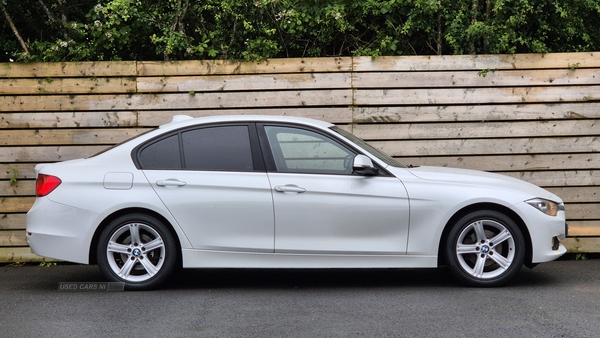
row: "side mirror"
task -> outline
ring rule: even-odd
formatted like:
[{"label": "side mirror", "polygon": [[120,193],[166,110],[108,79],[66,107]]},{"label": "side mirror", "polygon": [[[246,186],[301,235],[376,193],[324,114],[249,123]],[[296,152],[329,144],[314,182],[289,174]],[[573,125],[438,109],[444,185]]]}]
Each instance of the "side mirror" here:
[{"label": "side mirror", "polygon": [[355,156],[353,163],[353,171],[358,174],[368,176],[376,175],[379,170],[373,165],[372,161],[369,157],[360,154]]}]

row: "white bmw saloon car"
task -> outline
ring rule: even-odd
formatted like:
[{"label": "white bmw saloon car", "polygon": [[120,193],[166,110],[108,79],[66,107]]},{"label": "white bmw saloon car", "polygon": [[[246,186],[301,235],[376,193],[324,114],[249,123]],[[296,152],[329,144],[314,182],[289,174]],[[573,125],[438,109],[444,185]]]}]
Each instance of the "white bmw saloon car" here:
[{"label": "white bmw saloon car", "polygon": [[405,166],[349,133],[329,123],[303,118],[260,116],[230,116],[199,118],[175,116],[172,122],[89,158],[37,165],[36,201],[27,215],[27,241],[37,255],[84,264],[97,264],[109,282],[124,282],[128,290],[156,289],[178,268],[428,268],[445,265],[459,281],[472,286],[499,286],[512,279],[521,267],[555,260],[567,251],[560,241],[565,238],[567,230],[563,201],[551,192],[526,182],[492,173],[445,168]]}]

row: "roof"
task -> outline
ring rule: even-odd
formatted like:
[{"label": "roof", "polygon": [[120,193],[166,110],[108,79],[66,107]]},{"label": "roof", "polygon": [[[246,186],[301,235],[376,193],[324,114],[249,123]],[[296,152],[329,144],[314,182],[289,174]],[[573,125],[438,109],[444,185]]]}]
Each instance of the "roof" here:
[{"label": "roof", "polygon": [[185,115],[174,115],[172,121],[166,124],[160,126],[160,128],[167,128],[169,129],[189,125],[203,124],[208,123],[231,122],[274,122],[295,123],[309,125],[325,129],[334,125],[325,121],[307,118],[287,116],[269,115],[226,115],[202,117],[195,118]]}]

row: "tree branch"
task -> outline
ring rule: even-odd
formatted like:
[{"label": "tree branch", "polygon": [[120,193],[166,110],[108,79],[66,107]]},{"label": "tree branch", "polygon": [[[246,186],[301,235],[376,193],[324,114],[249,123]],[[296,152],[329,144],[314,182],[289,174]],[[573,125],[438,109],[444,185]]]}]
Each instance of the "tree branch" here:
[{"label": "tree branch", "polygon": [[19,33],[19,32],[8,12],[3,5],[0,5],[0,10],[4,13],[5,17],[17,39],[21,45],[26,55],[30,55],[29,49],[28,49],[27,45]]},{"label": "tree branch", "polygon": [[[63,10],[62,18],[62,22],[57,21],[53,14],[52,13],[42,0],[38,0],[38,1],[50,20],[59,27],[66,41],[70,41],[70,37],[68,33],[65,28],[66,24],[66,16]],[[62,1],[58,1],[62,9],[62,5],[63,7]]]}]

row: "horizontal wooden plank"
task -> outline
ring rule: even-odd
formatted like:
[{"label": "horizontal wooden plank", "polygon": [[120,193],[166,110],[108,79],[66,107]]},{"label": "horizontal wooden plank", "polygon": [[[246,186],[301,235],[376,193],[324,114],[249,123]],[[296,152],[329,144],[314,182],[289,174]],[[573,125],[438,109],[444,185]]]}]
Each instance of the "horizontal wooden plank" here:
[{"label": "horizontal wooden plank", "polygon": [[0,247],[0,262],[5,263],[17,262],[21,263],[30,262],[58,262],[58,260],[42,257],[35,254],[32,251],[29,247]]},{"label": "horizontal wooden plank", "polygon": [[11,184],[9,181],[0,180],[0,197],[11,196],[35,196],[35,180],[17,180],[17,182]]},{"label": "horizontal wooden plank", "polygon": [[589,220],[600,221],[600,203],[570,203],[565,205],[565,209],[567,220],[572,221],[570,220],[576,221]]},{"label": "horizontal wooden plank", "polygon": [[594,53],[553,53],[549,54],[480,55],[411,56],[381,57],[376,58],[366,57],[296,58],[269,59],[260,61],[248,62],[228,60],[201,61],[197,60],[164,62],[155,61],[85,62],[53,63],[5,63],[0,66],[0,77],[44,77],[59,76],[63,77],[108,76],[159,76],[185,74],[192,75],[225,74],[258,74],[304,72],[377,71],[449,70],[474,69],[480,70],[491,69],[563,69],[600,67]]},{"label": "horizontal wooden plank", "polygon": [[29,211],[35,200],[35,197],[0,197],[0,214],[9,213],[21,213]]},{"label": "horizontal wooden plank", "polygon": [[466,105],[462,103],[458,105],[393,106],[377,107],[358,106],[354,108],[354,123],[386,123],[409,122],[450,122],[473,121],[507,121],[536,120],[577,119],[595,119],[600,118],[600,102],[580,102],[578,103],[545,103],[523,104],[504,104],[500,105],[494,104]]},{"label": "horizontal wooden plank", "polygon": [[101,128],[97,129],[40,129],[18,130],[4,130],[0,135],[0,145],[6,146],[17,145],[23,146],[30,145],[112,145],[140,134],[148,130],[140,128]]},{"label": "horizontal wooden plank", "polygon": [[61,111],[118,110],[137,109],[135,110],[183,109],[232,108],[259,107],[348,106],[352,104],[352,90],[321,90],[257,92],[225,92],[159,94],[111,95],[71,95],[67,96],[59,95],[29,96],[0,96],[0,104],[5,112],[32,111]]},{"label": "horizontal wooden plank", "polygon": [[555,87],[507,87],[452,89],[441,88],[437,89],[356,89],[354,95],[354,104],[359,105],[435,105],[458,104],[488,104],[493,103],[500,104],[529,103],[570,102],[583,102],[600,100],[600,86],[557,86]]},{"label": "horizontal wooden plank", "polygon": [[142,111],[139,112],[138,120],[139,126],[158,126],[169,122],[174,115],[182,114],[194,117],[231,115],[261,115],[284,116],[291,116],[318,119],[332,123],[352,123],[352,107],[295,107],[293,108],[274,108],[234,109],[213,109],[199,110],[195,109],[189,110]]},{"label": "horizontal wooden plank", "polygon": [[455,88],[462,87],[467,88],[480,87],[533,86],[581,85],[600,85],[600,69],[594,68],[592,69],[579,69],[573,70],[569,69],[539,70],[502,70],[489,72],[483,75],[478,70],[464,71],[433,71],[389,72],[364,72],[352,73],[352,84],[354,88]]},{"label": "horizontal wooden plank", "polygon": [[0,162],[11,163],[16,163],[31,162],[38,163],[55,162],[88,157],[107,148],[106,144],[101,146],[42,146],[20,147],[0,147]]},{"label": "horizontal wooden plank", "polygon": [[494,69],[562,69],[600,67],[600,61],[597,53],[550,53],[546,54],[474,55],[416,56],[387,56],[374,58],[370,57],[353,57],[353,69],[358,72],[369,71],[381,71],[452,70],[470,70],[475,69],[479,70]]},{"label": "horizontal wooden plank", "polygon": [[34,170],[35,164],[27,163],[0,163],[0,179],[9,180],[14,177],[19,180],[30,179],[35,179],[35,174]]},{"label": "horizontal wooden plank", "polygon": [[569,227],[569,236],[576,237],[588,237],[593,236],[600,237],[600,221],[596,220],[592,221],[568,221]]},{"label": "horizontal wooden plank", "polygon": [[548,136],[579,136],[600,135],[600,120],[562,120],[558,121],[527,121],[517,122],[513,121],[501,122],[474,122],[468,123],[464,122],[430,123],[379,124],[355,125],[352,130],[355,135],[366,140],[441,139],[493,138],[525,137]]},{"label": "horizontal wooden plank", "polygon": [[226,75],[247,74],[301,73],[336,72],[347,72],[352,70],[353,59],[349,57],[335,57],[333,58],[299,58],[269,59],[258,61],[245,62],[232,60],[213,60],[209,61],[201,60],[177,61],[170,62],[148,61],[138,61],[137,66],[138,76],[165,76],[186,74],[187,75],[215,75],[222,74]]},{"label": "horizontal wooden plank", "polygon": [[0,79],[0,95],[51,94],[60,94],[64,93],[71,94],[90,94],[113,93],[127,93],[136,91],[136,80],[130,77],[102,78],[91,77],[83,78],[52,78],[48,77],[44,79]]},{"label": "horizontal wooden plank", "polygon": [[305,89],[346,89],[351,88],[352,82],[350,73],[310,73],[308,74],[290,74],[256,75],[212,76],[186,76],[164,77],[140,77],[137,81],[137,92],[143,93],[148,92],[212,92],[263,90]]},{"label": "horizontal wooden plank", "polygon": [[570,237],[560,242],[567,248],[568,253],[600,253],[600,238],[580,237]]},{"label": "horizontal wooden plank", "polygon": [[[78,112],[26,112],[0,113],[0,129],[45,128],[128,127],[142,127],[155,126],[166,123],[176,114],[187,114],[197,117],[201,116],[243,114],[288,115],[321,119],[336,123],[363,123],[448,122],[473,121],[477,122],[561,119],[600,119],[600,102],[587,103],[549,105],[551,104],[513,105],[441,106],[373,107],[368,108],[364,107],[325,108],[317,107],[263,108],[217,109],[198,110],[194,108],[152,111],[100,111]],[[138,123],[138,115],[141,119]]]},{"label": "horizontal wooden plank", "polygon": [[48,77],[52,78],[59,77],[101,77],[105,76],[126,77],[136,75],[136,61],[94,61],[92,62],[42,62],[20,63],[0,63],[0,78],[15,78],[40,77],[44,78]]},{"label": "horizontal wooden plank", "polygon": [[498,171],[502,172],[513,171],[519,172],[524,171],[569,170],[590,170],[597,169],[600,158],[600,154],[594,153],[568,154],[557,154],[499,155],[459,156],[454,155],[448,156],[399,157],[397,158],[401,163],[421,166],[425,165],[472,169],[490,171]]},{"label": "horizontal wooden plank", "polygon": [[79,128],[102,127],[134,127],[138,125],[137,117],[138,111],[107,111],[85,112],[42,112],[30,111],[28,112],[0,113],[0,129],[18,129],[41,128]]},{"label": "horizontal wooden plank", "polygon": [[20,246],[24,246],[28,245],[25,234],[25,230],[0,230],[0,247]]},{"label": "horizontal wooden plank", "polygon": [[52,112],[28,112],[0,113],[0,129],[19,129],[60,128],[83,128],[106,127],[155,127],[170,122],[174,115],[189,115],[195,117],[225,115],[262,115],[293,116],[311,118],[323,120],[333,123],[352,123],[353,107],[345,107],[302,107],[280,108],[251,108],[229,109],[207,109],[203,110],[195,109],[125,111]]},{"label": "horizontal wooden plank", "polygon": [[600,186],[593,186],[591,187],[547,187],[546,189],[550,191],[558,196],[563,199],[565,203],[600,203]]},{"label": "horizontal wooden plank", "polygon": [[521,179],[539,186],[546,187],[582,186],[600,186],[600,170],[569,170],[567,171],[538,171],[516,172],[498,172],[501,174]]},{"label": "horizontal wooden plank", "polygon": [[17,229],[24,230],[26,227],[26,213],[17,213],[15,214],[0,214],[0,229],[5,230],[13,230]]},{"label": "horizontal wooden plank", "polygon": [[600,149],[600,139],[593,137],[559,137],[555,138],[524,138],[502,139],[476,139],[428,140],[371,141],[370,144],[388,154],[392,156],[429,156],[452,155],[482,155],[505,154],[538,154],[561,153],[583,153],[598,152]]}]

